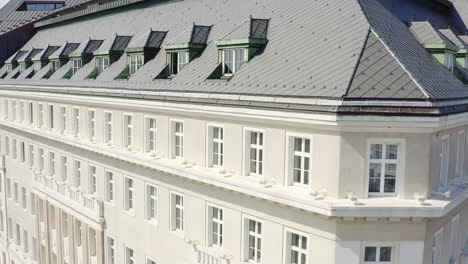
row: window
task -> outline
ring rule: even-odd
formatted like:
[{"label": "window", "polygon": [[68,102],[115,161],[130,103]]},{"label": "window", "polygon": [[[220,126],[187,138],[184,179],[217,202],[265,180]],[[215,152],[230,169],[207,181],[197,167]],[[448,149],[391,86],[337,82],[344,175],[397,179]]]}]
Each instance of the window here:
[{"label": "window", "polygon": [[51,177],[55,176],[55,164],[56,166],[55,159],[55,153],[51,151],[49,153],[49,173]]},{"label": "window", "polygon": [[7,180],[6,189],[8,198],[11,198],[12,197],[11,192],[11,181],[8,177]]},{"label": "window", "polygon": [[29,166],[30,168],[34,167],[35,160],[34,153],[34,145],[30,144],[29,147]]},{"label": "window", "polygon": [[68,236],[68,216],[66,212],[62,211],[61,218],[62,222],[61,226],[62,228],[62,234],[64,238],[67,238]]},{"label": "window", "polygon": [[33,124],[34,122],[34,109],[32,101],[31,103],[30,101],[28,105],[29,111],[29,124]]},{"label": "window", "polygon": [[183,231],[184,229],[184,197],[178,194],[172,193],[171,196],[171,202],[172,206],[171,209],[172,222],[172,229],[176,231]]},{"label": "window", "polygon": [[147,130],[146,134],[147,140],[146,138],[147,144],[147,148],[146,146],[147,152],[154,153],[156,153],[156,149],[157,131],[157,127],[156,118],[146,118],[146,125],[147,127],[146,132]]},{"label": "window", "polygon": [[23,101],[19,101],[19,121],[20,123],[24,121],[24,103]]},{"label": "window", "polygon": [[21,245],[21,228],[19,224],[20,223],[16,223],[16,232],[15,236],[16,240],[16,245],[19,246]]},{"label": "window", "polygon": [[43,106],[41,103],[38,103],[37,121],[37,125],[38,127],[42,127],[43,125],[43,117],[44,113]]},{"label": "window", "polygon": [[25,152],[26,152],[25,146],[25,142],[23,141],[21,142],[20,143],[20,153],[19,158],[20,156],[20,162],[24,163],[26,158],[25,156],[26,156]]},{"label": "window", "polygon": [[147,220],[154,221],[158,220],[157,219],[158,201],[157,195],[158,195],[156,186],[148,185],[146,187],[146,194],[147,198],[146,207],[146,216]]},{"label": "window", "polygon": [[441,151],[440,158],[441,156],[440,165],[440,177],[439,186],[446,186],[448,182],[449,159],[450,136],[450,135],[446,135],[441,138]]},{"label": "window", "polygon": [[78,248],[79,247],[82,245],[82,222],[81,224],[80,220],[75,220],[75,244]]},{"label": "window", "polygon": [[113,139],[112,126],[112,113],[108,112],[106,112],[104,113],[105,119],[105,134],[104,139],[105,137],[105,143],[110,144],[111,144]]},{"label": "window", "polygon": [[224,49],[223,51],[222,64],[222,71],[224,76],[231,76],[236,73],[241,66],[246,60],[246,52],[245,48],[240,48],[236,49]]},{"label": "window", "polygon": [[445,53],[444,62],[445,67],[452,73],[454,72],[455,64],[455,55],[450,53]]},{"label": "window", "polygon": [[26,210],[27,208],[27,197],[26,188],[24,187],[22,187],[22,208]]},{"label": "window", "polygon": [[133,211],[134,207],[134,180],[130,178],[126,177],[124,182],[125,186],[125,200],[124,209],[126,210]]},{"label": "window", "polygon": [[32,192],[30,195],[30,206],[31,214],[34,215],[36,214],[36,199],[34,194]]},{"label": "window", "polygon": [[263,175],[263,149],[264,151],[263,142],[263,132],[255,131],[249,131],[246,133],[246,137],[248,149],[246,154],[248,155],[248,160],[247,164],[248,168],[247,170],[249,175],[254,176],[259,176]]},{"label": "window", "polygon": [[79,187],[81,182],[81,162],[77,160],[75,160],[74,163],[74,185],[75,187]]},{"label": "window", "polygon": [[154,260],[147,258],[146,260],[146,264],[157,264]]},{"label": "window", "polygon": [[61,161],[61,173],[62,181],[64,182],[68,180],[68,160],[66,156],[62,156]]},{"label": "window", "polygon": [[13,70],[13,68],[11,64],[6,64],[6,72],[9,73]]},{"label": "window", "polygon": [[432,240],[432,264],[441,264],[443,263],[442,258],[442,253],[443,233],[443,229],[441,229],[435,233]]},{"label": "window", "polygon": [[130,115],[124,115],[124,147],[131,149],[133,146],[133,117]]},{"label": "window", "polygon": [[39,157],[38,170],[41,172],[45,171],[44,170],[45,159],[44,154],[44,150],[43,148],[39,148],[38,150],[39,154],[38,155]]},{"label": "window", "polygon": [[80,115],[79,108],[73,108],[73,135],[75,136],[79,136]]},{"label": "window", "polygon": [[210,128],[211,146],[211,165],[214,167],[223,167],[224,163],[224,131],[222,127],[212,127]]},{"label": "window", "polygon": [[256,264],[261,264],[262,254],[262,223],[258,221],[250,219],[246,219],[245,227],[247,232],[247,236],[245,240],[247,244],[246,253],[246,258],[249,263]]},{"label": "window", "polygon": [[96,115],[94,110],[88,110],[88,133],[90,140],[94,141],[95,140],[96,130]]},{"label": "window", "polygon": [[113,238],[109,237],[108,236],[106,240],[107,248],[107,253],[106,264],[115,264],[115,242]]},{"label": "window", "polygon": [[8,156],[10,155],[10,140],[8,136],[5,136],[5,155]]},{"label": "window", "polygon": [[19,188],[18,183],[15,182],[14,185],[14,200],[17,204],[19,201]]},{"label": "window", "polygon": [[13,121],[17,120],[16,119],[17,100],[16,102],[16,100],[12,100],[12,109],[11,114],[12,112],[11,119]]},{"label": "window", "polygon": [[135,264],[134,257],[134,250],[130,248],[126,247],[125,250],[125,264]]},{"label": "window", "polygon": [[56,72],[61,67],[60,62],[59,60],[54,60],[56,61],[51,61],[50,68],[50,74],[52,74]]},{"label": "window", "polygon": [[177,159],[183,159],[184,155],[184,127],[182,122],[177,121],[172,123],[173,131],[173,157]]},{"label": "window", "polygon": [[459,225],[460,219],[459,215],[456,215],[451,221],[451,235],[449,251],[449,263],[459,263],[457,262],[458,252],[458,243],[460,230],[459,229]]},{"label": "window", "polygon": [[12,158],[15,159],[17,158],[17,140],[13,138],[12,141]]},{"label": "window", "polygon": [[96,60],[96,67],[98,74],[101,74],[104,70],[108,68],[110,64],[110,60],[109,57],[105,56],[106,57],[97,57]]},{"label": "window", "polygon": [[114,173],[110,171],[106,171],[105,173],[106,187],[106,201],[109,202],[113,202],[114,200]]},{"label": "window", "polygon": [[65,106],[61,106],[60,109],[60,120],[61,118],[60,123],[61,127],[60,128],[61,131],[59,132],[64,133],[66,130],[66,120],[67,122],[66,113],[66,108]]},{"label": "window", "polygon": [[307,263],[308,253],[308,240],[306,236],[292,232],[288,232],[287,234],[288,244],[287,242],[287,247],[288,259],[287,257],[288,264],[303,264]]},{"label": "window", "polygon": [[49,118],[48,123],[49,121],[49,127],[50,129],[54,129],[54,105],[49,105]]},{"label": "window", "polygon": [[19,65],[19,72],[22,73],[27,69],[26,64],[25,62],[21,63]]},{"label": "window", "polygon": [[72,59],[70,60],[71,72],[73,76],[79,69],[81,69],[82,65],[82,60],[80,59]]},{"label": "window", "polygon": [[95,194],[97,189],[97,170],[96,166],[92,165],[89,165],[89,194]]},{"label": "window", "polygon": [[222,247],[223,241],[223,210],[215,207],[210,206],[209,209],[209,215],[210,223],[209,230],[211,237],[210,235],[211,240],[210,241],[212,246]]},{"label": "window", "polygon": [[398,178],[399,170],[400,151],[401,145],[395,142],[388,143],[369,143],[368,170],[368,192],[370,195],[387,194],[396,194],[397,178]]},{"label": "window", "polygon": [[457,177],[461,177],[464,176],[464,171],[465,145],[466,141],[465,134],[465,130],[463,130],[458,132],[457,151],[456,170],[456,175]]},{"label": "window", "polygon": [[128,55],[127,60],[128,65],[129,69],[129,75],[133,75],[136,71],[144,65],[144,55]]},{"label": "window", "polygon": [[2,210],[0,210],[0,230],[3,232],[5,229],[4,221],[3,219],[4,215]]},{"label": "window", "polygon": [[311,139],[307,138],[297,137],[293,137],[292,140],[293,144],[292,148],[292,184],[295,185],[305,186],[309,185],[310,180],[311,160]]},{"label": "window", "polygon": [[5,120],[9,118],[9,101],[8,99],[4,99],[4,118]]},{"label": "window", "polygon": [[62,3],[26,3],[25,6],[26,11],[48,11],[60,8],[64,6],[64,4]]},{"label": "window", "polygon": [[188,63],[189,57],[189,53],[187,52],[172,52],[174,53],[170,53],[170,60],[169,64],[170,75],[173,76],[179,73]]},{"label": "window", "polygon": [[367,264],[371,264],[384,263],[391,264],[392,262],[392,247],[375,247],[369,246],[364,248],[364,263]]}]

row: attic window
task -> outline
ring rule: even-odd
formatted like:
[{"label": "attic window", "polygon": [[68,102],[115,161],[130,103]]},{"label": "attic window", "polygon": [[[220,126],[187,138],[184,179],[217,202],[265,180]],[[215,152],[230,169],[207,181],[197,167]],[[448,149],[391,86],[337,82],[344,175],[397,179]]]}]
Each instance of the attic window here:
[{"label": "attic window", "polygon": [[41,61],[36,61],[38,62],[34,62],[33,67],[35,75],[42,67],[42,65]]},{"label": "attic window", "polygon": [[22,73],[26,70],[27,66],[26,68],[26,63],[24,62],[20,63],[19,65],[20,69],[19,67],[19,72]]},{"label": "attic window", "polygon": [[77,59],[75,58],[70,60],[70,64],[71,74],[74,75],[80,68],[81,70],[82,65],[82,61],[81,59]]},{"label": "attic window", "polygon": [[127,62],[129,70],[129,75],[133,75],[136,71],[144,65],[144,55],[142,54],[132,54],[127,56]]},{"label": "attic window", "polygon": [[26,3],[25,8],[26,11],[47,11],[54,10],[60,8],[64,6],[64,3]]},{"label": "attic window", "polygon": [[189,60],[189,52],[188,52],[182,51],[184,52],[173,52],[169,53],[170,59],[169,64],[170,76],[173,76],[177,74],[188,64]]},{"label": "attic window", "polygon": [[100,74],[109,67],[110,63],[110,58],[107,56],[99,56],[101,57],[96,57],[96,65],[97,73]]},{"label": "attic window", "polygon": [[57,71],[59,68],[60,70],[61,65],[59,60],[53,60],[55,61],[51,61],[50,68],[51,73],[53,73]]},{"label": "attic window", "polygon": [[12,64],[8,63],[7,65],[6,63],[6,72],[9,73],[13,70]]},{"label": "attic window", "polygon": [[227,77],[231,76],[236,73],[243,63],[245,63],[247,59],[246,56],[246,49],[244,48],[238,48],[234,49],[224,49],[222,50],[223,54],[222,61],[222,68],[223,76]]},{"label": "attic window", "polygon": [[455,64],[455,55],[451,53],[445,53],[444,62],[445,67],[452,73],[454,72]]}]

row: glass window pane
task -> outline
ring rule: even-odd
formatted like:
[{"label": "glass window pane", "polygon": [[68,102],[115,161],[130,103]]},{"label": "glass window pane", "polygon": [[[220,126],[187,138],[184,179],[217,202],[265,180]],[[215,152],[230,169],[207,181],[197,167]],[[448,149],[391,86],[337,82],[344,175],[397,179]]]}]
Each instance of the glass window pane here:
[{"label": "glass window pane", "polygon": [[391,261],[392,252],[392,248],[390,247],[381,247],[380,250],[380,261],[389,262]]},{"label": "glass window pane", "polygon": [[383,145],[381,144],[371,144],[371,149],[370,158],[373,159],[382,159],[382,153]]},{"label": "glass window pane", "polygon": [[365,251],[364,261],[375,261],[377,260],[376,255],[377,257],[377,248],[375,247],[367,247],[366,246]]},{"label": "glass window pane", "polygon": [[394,144],[390,144],[392,145],[386,145],[386,159],[397,159],[398,157],[398,145]]}]

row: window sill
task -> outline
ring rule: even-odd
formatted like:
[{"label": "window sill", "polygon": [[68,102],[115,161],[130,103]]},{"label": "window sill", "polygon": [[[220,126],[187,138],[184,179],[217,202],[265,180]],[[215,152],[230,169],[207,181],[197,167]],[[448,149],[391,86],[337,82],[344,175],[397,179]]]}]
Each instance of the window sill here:
[{"label": "window sill", "polygon": [[148,224],[153,226],[157,228],[158,226],[158,220],[154,219],[155,220],[151,219],[152,220],[148,219],[143,220]]},{"label": "window sill", "polygon": [[185,232],[182,230],[175,230],[173,229],[169,232],[174,235],[175,235],[175,236],[185,240]]},{"label": "window sill", "polygon": [[133,210],[126,209],[125,208],[124,213],[134,218],[136,215],[135,211]]}]

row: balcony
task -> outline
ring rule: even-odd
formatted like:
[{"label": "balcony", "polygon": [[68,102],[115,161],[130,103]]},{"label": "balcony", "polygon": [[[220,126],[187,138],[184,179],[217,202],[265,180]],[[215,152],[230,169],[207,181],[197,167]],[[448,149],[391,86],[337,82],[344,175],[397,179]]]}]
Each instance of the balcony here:
[{"label": "balcony", "polygon": [[232,256],[230,255],[224,254],[223,250],[218,248],[198,246],[198,241],[189,241],[190,248],[189,251],[189,262],[187,263],[194,264],[232,264],[231,260]]},{"label": "balcony", "polygon": [[94,222],[99,224],[103,221],[104,209],[102,201],[96,197],[83,192],[80,188],[69,186],[67,181],[60,181],[52,177],[46,175],[40,172],[33,172],[33,185],[36,190],[46,195],[48,198],[60,203],[64,207],[77,212],[85,218],[91,219]]}]

